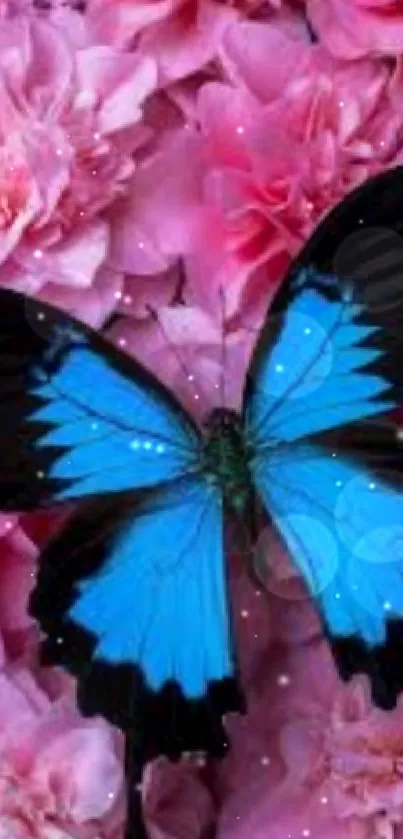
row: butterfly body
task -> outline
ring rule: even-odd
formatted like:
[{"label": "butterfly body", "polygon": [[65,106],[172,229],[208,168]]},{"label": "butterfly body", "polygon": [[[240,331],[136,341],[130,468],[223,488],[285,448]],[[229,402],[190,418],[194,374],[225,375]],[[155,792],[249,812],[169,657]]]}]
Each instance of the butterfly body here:
[{"label": "butterfly body", "polygon": [[242,418],[234,411],[223,408],[218,408],[212,411],[205,424],[205,430],[203,460],[203,469],[209,481],[220,489],[226,508],[237,517],[242,517],[245,513],[254,494],[252,476],[250,470],[250,453],[246,445],[242,425]]}]

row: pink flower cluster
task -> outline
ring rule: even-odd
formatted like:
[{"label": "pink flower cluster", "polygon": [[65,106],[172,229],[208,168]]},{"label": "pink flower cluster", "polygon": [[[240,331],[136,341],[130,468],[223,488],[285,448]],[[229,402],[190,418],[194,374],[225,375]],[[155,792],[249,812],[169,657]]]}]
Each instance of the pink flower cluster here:
[{"label": "pink flower cluster", "polygon": [[[403,6],[399,0],[73,0],[0,0],[0,284],[53,302],[100,329],[105,326],[111,339],[149,365],[195,413],[216,404],[223,376],[228,403],[239,407],[245,370],[261,321],[288,264],[328,209],[368,176],[403,161]],[[265,572],[267,598],[255,591],[235,556],[230,559],[234,608],[249,714],[227,721],[234,747],[220,766],[201,766],[194,759],[172,767],[163,758],[147,770],[144,798],[151,839],[202,839],[216,822],[220,839],[403,839],[403,704],[388,714],[372,709],[364,677],[345,687],[338,680],[313,609],[270,533],[270,568]],[[75,705],[73,679],[38,666],[38,630],[26,612],[39,550],[55,523],[42,516],[0,516],[0,838],[5,839],[121,839],[124,814],[122,739],[101,720],[83,720]],[[194,387],[184,375],[177,351],[200,385],[201,400],[194,402]],[[227,367],[222,371],[222,322],[226,323]],[[159,311],[159,324],[150,315],[149,304]]]}]

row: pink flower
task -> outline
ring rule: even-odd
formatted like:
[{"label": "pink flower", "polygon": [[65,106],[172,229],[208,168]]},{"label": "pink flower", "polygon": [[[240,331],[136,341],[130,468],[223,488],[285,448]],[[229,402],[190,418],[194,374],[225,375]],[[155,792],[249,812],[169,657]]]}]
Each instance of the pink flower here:
[{"label": "pink flower", "polygon": [[152,60],[120,54],[111,47],[95,46],[75,48],[59,28],[45,21],[21,15],[3,22],[0,37],[0,129],[2,140],[0,147],[0,283],[45,297],[75,310],[98,326],[113,306],[113,295],[121,286],[121,277],[108,266],[110,229],[113,223],[113,203],[125,193],[134,168],[133,153],[145,137],[141,122],[141,104],[155,84],[155,69]]},{"label": "pink flower", "polygon": [[198,774],[198,764],[203,759],[194,757],[176,764],[163,759],[156,761],[146,769],[144,780],[144,808],[150,839],[194,839],[200,839],[207,834],[208,829],[214,822],[215,816],[212,798]]},{"label": "pink flower", "polygon": [[62,700],[52,703],[35,683],[28,671],[0,674],[0,832],[2,836],[29,839],[84,837],[89,839],[98,835],[112,815],[122,789],[122,769],[117,757],[112,736],[106,725],[101,722],[85,722]]},{"label": "pink flower", "polygon": [[[240,405],[251,347],[256,337],[254,331],[233,330],[226,335],[228,354],[224,370],[222,362],[222,333],[220,323],[201,307],[161,305],[158,311],[158,323],[150,316],[141,320],[125,317],[111,329],[110,338],[124,351],[132,354],[150,369],[164,383],[171,389],[191,414],[203,421],[214,407],[225,405],[237,409]],[[146,292],[146,284],[143,280],[142,289]],[[148,284],[152,286],[153,280],[148,279]],[[160,299],[156,293],[156,302]]]},{"label": "pink flower", "polygon": [[399,0],[352,0],[346,3],[342,0],[307,0],[307,13],[319,38],[334,55],[341,58],[353,59],[370,54],[400,55],[403,51],[403,10]]},{"label": "pink flower", "polygon": [[240,16],[254,13],[262,4],[262,0],[236,0],[236,2],[221,3],[215,0],[146,0],[90,0],[88,8],[88,17],[93,28],[94,36],[99,41],[121,45],[129,45],[136,37],[136,45],[140,53],[153,56],[158,64],[160,84],[165,84],[188,76],[203,67],[218,55],[219,47],[226,27]]},{"label": "pink flower", "polygon": [[33,622],[27,613],[28,599],[33,586],[36,570],[37,550],[35,545],[25,533],[15,516],[0,516],[0,628],[3,635],[25,632],[33,627]]},{"label": "pink flower", "polygon": [[[246,812],[234,835],[239,836],[253,835],[254,839],[263,839],[265,826],[270,823],[273,827],[272,837],[325,835],[334,839],[374,839],[394,839],[394,826],[403,825],[403,802],[402,745],[403,703],[390,713],[374,708],[370,698],[367,680],[360,676],[347,686],[339,682],[326,641],[285,649],[279,659],[284,673],[276,678],[274,668],[270,704],[271,748],[283,757],[283,778]],[[233,812],[224,812],[223,837],[232,836]]]},{"label": "pink flower", "polygon": [[189,288],[195,303],[219,315],[218,289],[225,287],[227,319],[236,318],[238,326],[259,322],[290,261],[317,224],[321,217],[351,189],[375,172],[400,161],[403,119],[396,105],[403,85],[399,75],[383,62],[363,61],[347,65],[336,61],[320,46],[307,44],[298,32],[269,24],[243,22],[228,29],[223,40],[222,58],[233,85],[213,82],[201,87],[193,122],[162,140],[160,149],[136,170],[133,180],[133,195],[122,204],[122,221],[115,228],[112,250],[115,269],[147,275],[165,269],[181,256],[185,261]]}]

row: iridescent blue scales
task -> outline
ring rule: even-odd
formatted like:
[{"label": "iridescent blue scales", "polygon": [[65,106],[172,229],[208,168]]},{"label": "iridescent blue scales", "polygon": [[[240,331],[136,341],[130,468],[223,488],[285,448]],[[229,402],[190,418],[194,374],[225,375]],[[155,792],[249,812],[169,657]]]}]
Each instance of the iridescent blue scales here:
[{"label": "iridescent blue scales", "polygon": [[293,265],[270,309],[252,360],[240,413],[218,404],[200,428],[157,379],[89,329],[44,304],[30,302],[12,291],[0,291],[4,325],[0,346],[1,380],[0,507],[23,510],[74,502],[76,512],[44,551],[30,608],[44,630],[44,659],[71,669],[79,678],[79,699],[84,713],[99,713],[129,731],[135,719],[147,756],[202,749],[218,755],[227,749],[222,715],[243,708],[227,581],[224,524],[230,515],[246,530],[251,554],[257,526],[270,521],[277,529],[316,601],[343,677],[362,670],[370,674],[375,702],[389,708],[403,688],[403,531],[402,463],[394,411],[402,397],[403,287],[400,268],[403,263],[403,174],[400,168],[373,181],[351,195],[324,222]]}]

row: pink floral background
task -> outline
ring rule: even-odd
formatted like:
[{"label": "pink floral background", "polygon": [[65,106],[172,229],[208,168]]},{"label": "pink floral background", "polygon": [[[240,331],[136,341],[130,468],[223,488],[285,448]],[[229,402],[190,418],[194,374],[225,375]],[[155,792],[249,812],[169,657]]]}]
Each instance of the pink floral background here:
[{"label": "pink floral background", "polygon": [[[228,367],[225,372],[228,403],[238,406],[250,350],[268,305],[290,261],[329,208],[370,175],[403,161],[403,5],[401,0],[69,0],[0,0],[0,283],[55,303],[100,329],[117,315],[107,333],[122,349],[137,356],[171,386],[195,415],[217,402],[222,324],[221,286],[225,289]],[[146,770],[144,803],[151,839],[204,839],[215,822],[221,839],[403,839],[403,703],[389,714],[371,708],[366,678],[356,678],[348,687],[339,682],[311,604],[270,531],[263,538],[265,593],[254,591],[237,556],[230,557],[234,609],[249,715],[227,719],[233,751],[215,767],[187,759],[174,767],[162,758]],[[38,667],[38,631],[27,613],[27,599],[34,584],[39,550],[57,522],[44,514],[0,519],[0,839],[121,839],[124,805],[121,736],[100,719],[84,720],[75,707],[75,683],[69,676]],[[199,400],[161,332],[167,332],[203,390]],[[149,305],[158,310],[160,325],[150,316]]]}]

